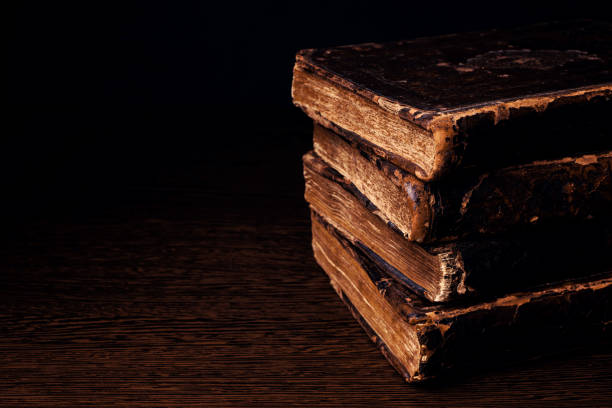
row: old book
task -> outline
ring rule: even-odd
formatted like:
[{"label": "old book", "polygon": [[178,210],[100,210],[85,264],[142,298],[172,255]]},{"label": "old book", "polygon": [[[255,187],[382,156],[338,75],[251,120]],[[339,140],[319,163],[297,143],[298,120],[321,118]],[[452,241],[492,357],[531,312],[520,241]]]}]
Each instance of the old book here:
[{"label": "old book", "polygon": [[538,224],[565,219],[592,219],[608,213],[612,203],[612,151],[547,161],[539,161],[492,170],[483,173],[465,170],[453,176],[434,182],[424,182],[379,156],[366,152],[324,127],[314,126],[314,152],[348,180],[377,207],[380,213],[409,240],[424,243],[448,241],[469,236],[501,233],[519,225]]},{"label": "old book", "polygon": [[297,54],[292,89],[293,102],[317,122],[374,150],[376,154],[425,181],[438,179],[459,166],[495,167],[600,150],[612,150],[609,115],[612,105],[612,24],[581,21],[576,23],[555,23],[479,33],[468,33],[381,44],[372,43],[302,51]]},{"label": "old book", "polygon": [[435,377],[446,370],[471,364],[476,357],[489,360],[499,359],[501,354],[516,349],[519,357],[526,352],[533,353],[538,347],[551,348],[561,341],[571,337],[584,341],[605,330],[612,320],[612,305],[609,298],[612,293],[612,274],[608,273],[580,281],[568,281],[550,285],[527,292],[518,292],[484,302],[451,306],[421,303],[411,292],[398,285],[332,229],[322,225],[314,215],[312,221],[313,247],[316,260],[328,275],[334,288],[389,361],[407,381],[414,382]]},{"label": "old book", "polygon": [[330,224],[390,276],[431,301],[442,302],[461,298],[504,293],[510,290],[519,290],[542,283],[578,276],[596,271],[612,270],[612,258],[601,255],[612,252],[612,221],[597,221],[556,224],[542,228],[538,226],[511,233],[483,239],[466,239],[442,244],[420,245],[404,238],[378,209],[356,187],[311,152],[304,156],[305,198],[315,212],[321,216],[325,223]]}]

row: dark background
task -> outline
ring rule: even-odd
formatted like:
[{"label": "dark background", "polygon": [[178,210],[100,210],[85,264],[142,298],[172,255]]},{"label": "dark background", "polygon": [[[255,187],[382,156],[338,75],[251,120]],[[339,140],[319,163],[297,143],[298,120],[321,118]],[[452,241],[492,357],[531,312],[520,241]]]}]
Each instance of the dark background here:
[{"label": "dark background", "polygon": [[[51,216],[64,212],[90,212],[99,207],[120,207],[132,185],[155,184],[168,177],[177,178],[195,163],[205,175],[202,183],[214,183],[223,171],[231,171],[233,160],[256,160],[259,153],[273,150],[279,155],[294,154],[285,170],[299,175],[299,154],[308,148],[310,124],[305,115],[291,105],[290,90],[292,64],[296,50],[369,41],[385,41],[454,32],[521,25],[540,21],[579,18],[611,19],[603,2],[568,1],[547,3],[530,1],[496,2],[396,2],[384,1],[301,1],[274,3],[124,1],[120,2],[15,2],[9,13],[8,51],[2,64],[9,67],[5,129],[2,139],[1,180],[7,222]],[[242,185],[225,183],[217,186],[231,193]]]}]

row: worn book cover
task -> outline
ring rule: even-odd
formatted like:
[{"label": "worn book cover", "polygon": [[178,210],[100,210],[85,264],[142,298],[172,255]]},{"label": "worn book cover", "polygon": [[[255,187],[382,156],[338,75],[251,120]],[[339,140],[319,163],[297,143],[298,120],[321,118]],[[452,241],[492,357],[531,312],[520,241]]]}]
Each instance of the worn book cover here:
[{"label": "worn book cover", "polygon": [[514,232],[476,239],[466,239],[439,244],[423,245],[407,240],[380,211],[377,207],[350,182],[311,152],[304,156],[305,199],[326,224],[330,224],[390,276],[431,301],[442,302],[460,298],[489,296],[566,278],[583,276],[590,273],[612,269],[612,259],[604,254],[612,252],[612,220],[594,220],[550,225],[545,227],[533,226]]},{"label": "worn book cover", "polygon": [[376,151],[382,157],[423,180],[438,179],[459,167],[488,167],[561,157],[568,154],[587,153],[612,147],[609,139],[612,86],[612,24],[605,22],[580,21],[571,23],[550,23],[512,29],[457,34],[380,44],[370,43],[301,51],[297,54],[292,89],[293,102],[317,122]]},{"label": "worn book cover", "polygon": [[540,160],[524,164],[505,167],[484,172],[464,171],[439,181],[424,182],[385,159],[363,150],[324,127],[315,126],[313,140],[315,153],[353,185],[376,206],[380,214],[409,240],[424,243],[448,241],[475,235],[490,235],[508,231],[522,225],[536,225],[564,221],[597,219],[606,215],[612,206],[612,151],[567,157],[555,160]]},{"label": "worn book cover", "polygon": [[312,218],[313,248],[316,260],[328,275],[333,287],[371,338],[389,361],[408,382],[417,382],[436,377],[448,370],[468,366],[478,359],[498,361],[509,351],[518,350],[517,358],[526,358],[525,351],[530,353],[545,352],[559,346],[563,347],[565,340],[574,339],[579,343],[597,334],[604,333],[612,318],[612,305],[609,300],[612,289],[612,276],[609,272],[583,280],[568,281],[551,284],[533,290],[512,293],[483,302],[446,305],[424,303],[409,290],[398,284],[332,228],[322,223],[314,212]]}]

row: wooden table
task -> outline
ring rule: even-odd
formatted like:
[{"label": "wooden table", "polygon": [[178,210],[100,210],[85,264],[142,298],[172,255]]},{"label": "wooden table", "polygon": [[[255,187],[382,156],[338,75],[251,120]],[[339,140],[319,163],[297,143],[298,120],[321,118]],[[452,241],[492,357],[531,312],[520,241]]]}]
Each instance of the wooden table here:
[{"label": "wooden table", "polygon": [[[193,153],[190,163],[179,166],[148,166],[152,179],[137,178],[116,187],[80,189],[65,181],[62,192],[74,191],[63,198],[46,199],[47,208],[36,216],[22,217],[5,228],[1,250],[0,303],[0,405],[9,407],[86,406],[160,407],[273,405],[330,406],[612,406],[612,349],[609,344],[476,373],[450,381],[423,386],[406,385],[376,349],[335,294],[311,254],[308,210],[302,198],[301,154],[309,148],[308,130],[302,121],[296,128],[277,129],[273,141],[253,150],[256,143]],[[268,130],[257,130],[263,138]]]}]

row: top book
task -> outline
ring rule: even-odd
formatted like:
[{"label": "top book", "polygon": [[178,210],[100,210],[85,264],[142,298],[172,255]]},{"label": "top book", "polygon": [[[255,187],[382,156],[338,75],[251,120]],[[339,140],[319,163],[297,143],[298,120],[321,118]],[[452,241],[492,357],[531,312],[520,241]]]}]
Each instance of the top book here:
[{"label": "top book", "polygon": [[547,23],[512,29],[457,34],[380,44],[370,43],[301,51],[297,54],[292,87],[293,101],[315,121],[383,157],[425,181],[436,180],[458,167],[498,166],[560,157],[610,148],[612,127],[609,120],[612,95],[612,24],[604,22],[581,21],[568,23]]}]

